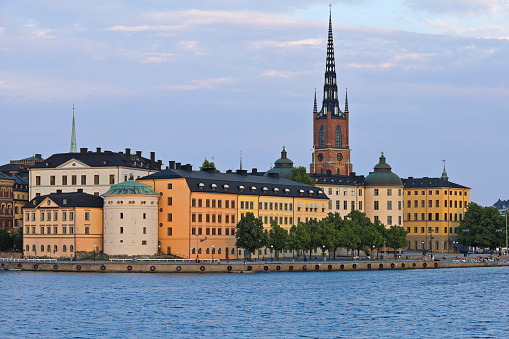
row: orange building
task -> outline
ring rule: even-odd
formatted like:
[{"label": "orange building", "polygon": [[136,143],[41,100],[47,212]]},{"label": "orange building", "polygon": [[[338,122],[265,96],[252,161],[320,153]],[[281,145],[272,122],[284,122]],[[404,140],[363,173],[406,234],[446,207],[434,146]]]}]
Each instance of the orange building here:
[{"label": "orange building", "polygon": [[70,193],[63,193],[57,190],[57,193],[34,198],[23,207],[24,219],[24,232],[23,239],[25,255],[30,257],[69,258],[75,258],[78,252],[102,252],[103,236],[103,198],[85,193],[79,188],[78,192]]},{"label": "orange building", "polygon": [[326,196],[317,188],[272,175],[267,177],[256,175],[249,175],[245,169],[227,173],[216,173],[212,168],[201,171],[192,171],[192,165],[175,166],[171,161],[169,169],[138,179],[138,181],[151,186],[162,197],[159,201],[159,247],[161,252],[184,258],[237,259],[238,254],[235,235],[236,225],[239,219],[248,212],[252,212],[256,217],[262,218],[265,227],[270,227],[270,220],[275,218],[282,227],[289,228],[299,220],[304,222],[311,218],[321,219],[328,213]]}]

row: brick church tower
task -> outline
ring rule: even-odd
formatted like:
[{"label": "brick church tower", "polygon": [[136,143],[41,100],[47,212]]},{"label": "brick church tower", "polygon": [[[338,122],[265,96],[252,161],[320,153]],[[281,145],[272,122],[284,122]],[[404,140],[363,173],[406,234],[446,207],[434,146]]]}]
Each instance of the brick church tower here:
[{"label": "brick church tower", "polygon": [[343,112],[339,106],[336,77],[331,14],[330,12],[325,78],[322,106],[321,110],[317,112],[316,89],[315,91],[313,117],[313,147],[312,162],[310,166],[310,173],[326,174],[330,170],[332,174],[347,175],[352,171],[352,165],[350,161],[349,136],[349,119],[348,102],[347,93],[345,96],[345,107]]}]

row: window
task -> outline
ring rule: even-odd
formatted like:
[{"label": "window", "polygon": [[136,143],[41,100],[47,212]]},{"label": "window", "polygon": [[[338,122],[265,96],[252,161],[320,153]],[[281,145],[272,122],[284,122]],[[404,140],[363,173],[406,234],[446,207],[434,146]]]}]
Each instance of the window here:
[{"label": "window", "polygon": [[432,219],[432,213],[428,213],[428,220],[431,221]]},{"label": "window", "polygon": [[392,201],[387,201],[387,210],[392,210]]},{"label": "window", "polygon": [[325,133],[323,125],[322,125],[319,130],[319,146],[320,148],[324,148],[325,146]]},{"label": "window", "polygon": [[53,227],[53,234],[58,234],[58,227]]},{"label": "window", "polygon": [[210,199],[206,199],[206,207],[209,208],[210,206]]},{"label": "window", "polygon": [[332,192],[332,188],[328,188],[328,194],[330,195],[334,194]]},{"label": "window", "polygon": [[229,228],[225,228],[225,235],[227,235],[228,237],[229,233]]},{"label": "window", "polygon": [[74,252],[74,248],[73,245],[70,245],[70,252]]},{"label": "window", "polygon": [[74,227],[69,227],[69,232],[70,234],[74,234]]},{"label": "window", "polygon": [[361,196],[362,196],[362,189],[359,189],[358,195]]},{"label": "window", "polygon": [[439,219],[439,213],[435,213],[435,220],[438,221]]},{"label": "window", "polygon": [[439,200],[436,200],[435,203],[435,207],[439,207]]},{"label": "window", "polygon": [[196,200],[194,197],[192,200],[192,207],[196,207]]},{"label": "window", "polygon": [[40,176],[36,176],[36,181],[35,179],[36,183],[36,187],[37,186],[41,185],[41,177]]},{"label": "window", "polygon": [[167,216],[167,220],[168,222],[172,222],[172,213],[168,213]]},{"label": "window", "polygon": [[206,228],[206,235],[210,235],[210,228]]},{"label": "window", "polygon": [[336,209],[338,209],[339,211],[340,207],[340,202],[338,199],[336,202]]},{"label": "window", "polygon": [[210,214],[206,214],[206,223],[209,223],[210,221]]},{"label": "window", "polygon": [[425,200],[421,200],[421,208],[424,208],[425,206]]},{"label": "window", "polygon": [[63,211],[62,214],[62,221],[66,221],[67,219],[67,212]]},{"label": "window", "polygon": [[172,227],[168,227],[167,230],[167,234],[168,236],[172,236]]},{"label": "window", "polygon": [[62,177],[62,185],[67,185],[67,177],[68,176],[64,175]]},{"label": "window", "polygon": [[146,219],[146,213],[143,213],[143,219]]},{"label": "window", "polygon": [[234,223],[235,223],[235,215],[231,215],[231,222]]},{"label": "window", "polygon": [[398,196],[402,196],[402,190],[400,189],[398,189]]},{"label": "window", "polygon": [[216,215],[214,214],[212,214],[212,223],[215,223],[216,221]]},{"label": "window", "polygon": [[222,208],[222,200],[218,200],[217,202],[217,206],[218,208]]},{"label": "window", "polygon": [[167,189],[172,189],[172,183],[168,183],[167,185]]},{"label": "window", "polygon": [[341,139],[342,139],[341,129],[339,125],[336,127],[335,136],[335,147],[338,148],[342,148],[342,143]]},{"label": "window", "polygon": [[343,195],[346,196],[347,196],[347,189],[345,188],[343,188]]},{"label": "window", "polygon": [[90,212],[85,212],[85,220],[88,221],[90,220]]},{"label": "window", "polygon": [[240,208],[243,209],[244,209],[244,201],[241,201],[240,204]]},{"label": "window", "polygon": [[212,235],[216,235],[216,228],[212,228]]},{"label": "window", "polygon": [[72,175],[71,178],[71,185],[77,185],[77,177],[76,175]]},{"label": "window", "polygon": [[218,236],[222,235],[222,229],[221,228],[217,228],[217,235],[220,235]]},{"label": "window", "polygon": [[40,221],[44,221],[44,218],[45,214],[46,213],[42,212],[40,214]]},{"label": "window", "polygon": [[65,227],[62,227],[62,234],[66,234],[67,232],[67,227],[63,226]]},{"label": "window", "polygon": [[81,185],[86,185],[86,175],[81,175]]},{"label": "window", "polygon": [[192,214],[192,222],[196,222],[196,214]]},{"label": "window", "polygon": [[123,213],[121,211],[120,215],[120,219],[123,219]]},{"label": "window", "polygon": [[387,216],[387,225],[390,225],[388,226],[392,225],[392,216]]},{"label": "window", "polygon": [[[231,235],[234,236],[235,234],[235,228],[231,228]],[[232,248],[232,252],[233,254],[233,250]]]},{"label": "window", "polygon": [[97,175],[94,175],[94,185],[99,185],[99,175],[95,174]]},{"label": "window", "polygon": [[62,250],[63,252],[67,252],[67,246],[65,245],[63,245]]},{"label": "window", "polygon": [[355,210],[355,201],[351,201],[351,210]]},{"label": "window", "polygon": [[51,221],[51,212],[47,212],[47,221]]},{"label": "window", "polygon": [[359,208],[359,210],[362,210],[363,206],[362,208],[362,201],[360,201],[358,202]]},{"label": "window", "polygon": [[171,206],[172,204],[172,197],[168,197],[167,200],[167,205]]},{"label": "window", "polygon": [[421,227],[421,233],[424,233],[424,227]]},{"label": "window", "polygon": [[402,202],[400,201],[398,201],[398,210],[401,210],[402,208]]},{"label": "window", "polygon": [[58,212],[55,211],[53,214],[53,219],[54,221],[58,221]]},{"label": "window", "polygon": [[115,176],[114,174],[110,174],[109,177],[109,184],[111,185],[115,184]]},{"label": "window", "polygon": [[198,199],[198,207],[202,207],[202,199]]},{"label": "window", "polygon": [[225,223],[229,223],[229,215],[225,215]]},{"label": "window", "polygon": [[55,176],[53,175],[54,176],[50,176],[50,185],[55,185]]},{"label": "window", "polygon": [[392,189],[387,189],[387,196],[392,196]]},{"label": "window", "polygon": [[120,234],[123,234],[124,230],[124,228],[122,227],[120,227]]},{"label": "window", "polygon": [[348,209],[348,202],[345,200],[343,203],[343,209],[346,210]]},{"label": "window", "polygon": [[212,208],[216,208],[216,200],[214,199],[212,199]]},{"label": "window", "polygon": [[193,235],[196,235],[196,229],[194,226],[191,230],[191,234]]},{"label": "window", "polygon": [[355,196],[355,189],[351,189],[351,196]]},{"label": "window", "polygon": [[89,227],[85,227],[85,234],[89,234]]},{"label": "window", "polygon": [[418,219],[418,214],[416,213],[414,213],[414,220],[417,221]]},{"label": "window", "polygon": [[374,196],[378,196],[379,194],[379,189],[374,189]]},{"label": "window", "polygon": [[229,200],[225,200],[225,208],[229,208],[229,203],[230,201]]},{"label": "window", "polygon": [[424,222],[425,218],[425,214],[423,213],[421,213],[421,220],[423,220]]},{"label": "window", "polygon": [[374,210],[379,210],[379,201],[374,201]]},{"label": "window", "polygon": [[414,227],[414,233],[417,233],[417,227]]}]

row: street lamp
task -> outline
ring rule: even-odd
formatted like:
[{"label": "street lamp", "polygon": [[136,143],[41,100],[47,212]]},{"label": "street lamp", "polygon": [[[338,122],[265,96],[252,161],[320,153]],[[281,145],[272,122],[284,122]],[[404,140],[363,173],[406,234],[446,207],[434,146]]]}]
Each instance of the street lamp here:
[{"label": "street lamp", "polygon": [[323,257],[322,261],[325,261],[325,245],[322,245],[322,257]]},{"label": "street lamp", "polygon": [[271,263],[273,260],[273,245],[270,245],[271,249],[270,251],[271,253]]},{"label": "street lamp", "polygon": [[96,250],[96,246],[94,243],[94,254],[93,252],[94,256],[93,262],[94,260],[95,262]]},{"label": "street lamp", "polygon": [[421,247],[423,251],[423,255],[427,254],[426,253],[425,246],[424,248],[425,241],[423,241],[425,240],[421,241],[422,247]]},{"label": "street lamp", "polygon": [[372,245],[371,258],[371,260],[374,260],[374,253],[375,245]]},{"label": "street lamp", "polygon": [[214,245],[211,246],[212,250],[212,264],[214,260],[213,256],[215,251],[215,249]]},{"label": "street lamp", "polygon": [[434,231],[433,229],[429,229],[430,235],[430,251],[432,255],[433,253],[433,236],[432,236]]},{"label": "street lamp", "polygon": [[458,241],[454,241],[453,243],[454,253],[457,253]]}]

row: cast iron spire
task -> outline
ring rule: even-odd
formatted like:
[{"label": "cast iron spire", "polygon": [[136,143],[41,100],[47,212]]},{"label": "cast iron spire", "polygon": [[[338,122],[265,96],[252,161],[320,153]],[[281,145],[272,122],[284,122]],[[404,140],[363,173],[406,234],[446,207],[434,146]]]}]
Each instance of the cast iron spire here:
[{"label": "cast iron spire", "polygon": [[74,107],[74,103],[73,105],[73,112],[72,129],[71,142],[70,153],[77,153],[76,139],[75,124]]},{"label": "cast iron spire", "polygon": [[345,96],[345,113],[349,113],[348,103],[347,88],[345,92],[346,93]]},{"label": "cast iron spire", "polygon": [[322,108],[319,115],[322,116],[326,116],[330,112],[332,117],[343,117],[344,115],[340,109],[338,99],[335,66],[334,50],[333,39],[332,22],[331,17],[331,10],[330,12],[329,21],[328,42],[327,49],[326,66],[325,79],[324,90],[324,94]]},{"label": "cast iron spire", "polygon": [[315,87],[314,100],[314,106],[313,113],[317,113],[317,106],[316,93],[316,89]]}]

